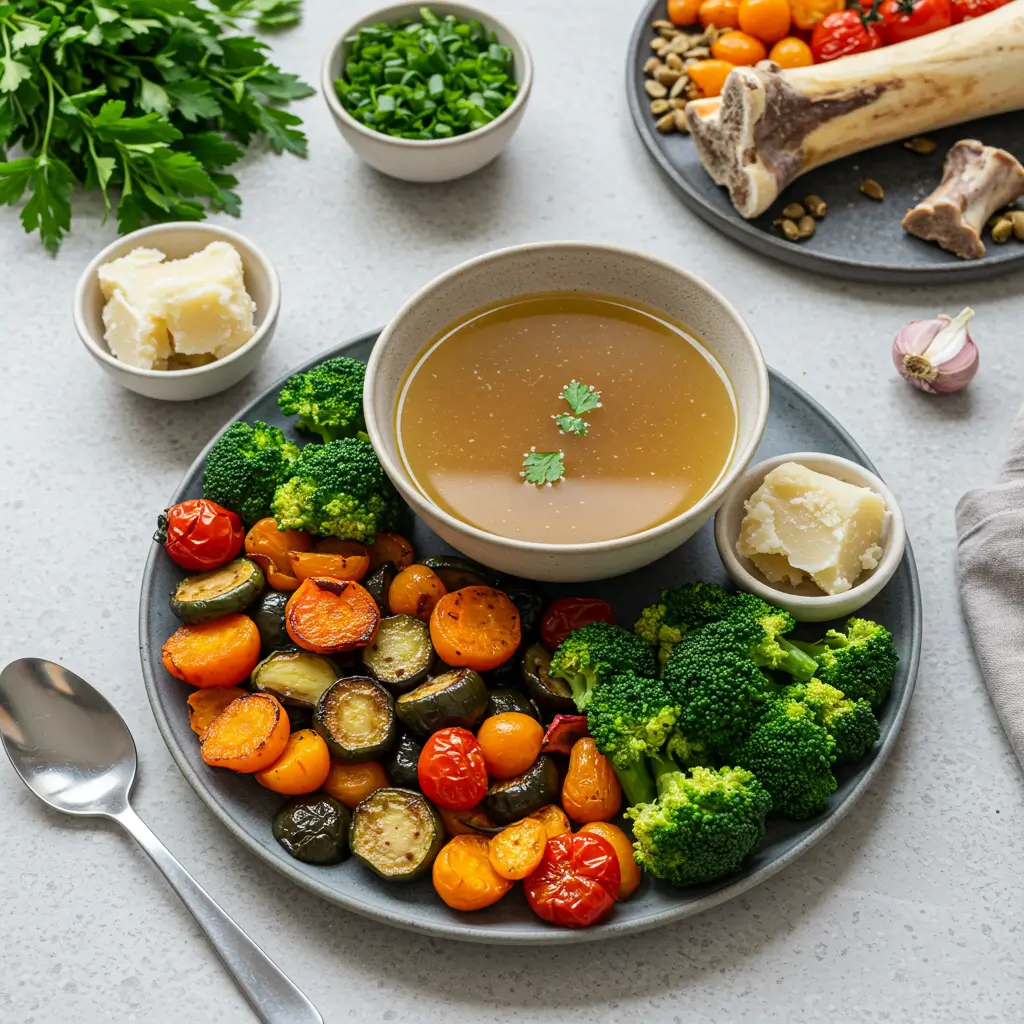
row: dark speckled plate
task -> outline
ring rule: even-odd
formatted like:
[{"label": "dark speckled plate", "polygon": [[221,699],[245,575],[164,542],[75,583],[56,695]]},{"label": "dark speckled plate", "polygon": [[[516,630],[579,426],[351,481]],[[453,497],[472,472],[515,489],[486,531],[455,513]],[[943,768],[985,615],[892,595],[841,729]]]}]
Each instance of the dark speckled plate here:
[{"label": "dark speckled plate", "polygon": [[[907,235],[899,224],[904,213],[938,185],[946,152],[958,139],[971,138],[1006,149],[1024,160],[1024,111],[976,121],[929,134],[938,144],[933,155],[919,156],[897,143],[864,152],[819,168],[798,179],[766,214],[746,222],[731,205],[726,190],[715,185],[702,166],[690,136],[675,133],[664,135],[657,131],[644,87],[643,65],[650,55],[651,21],[665,16],[665,0],[647,2],[630,41],[627,69],[627,94],[634,123],[647,149],[687,205],[711,225],[742,244],[785,263],[837,277],[873,282],[926,284],[939,278],[978,279],[1024,266],[1024,243],[1014,240],[999,246],[986,238],[987,255],[979,260],[962,260],[936,246]],[[787,242],[771,227],[784,205],[814,192],[829,203],[829,213],[812,238],[798,243]],[[885,189],[885,201],[872,201],[858,190],[864,177],[876,179]]]},{"label": "dark speckled plate", "polygon": [[[169,610],[168,595],[182,574],[155,542],[146,564],[140,603],[140,645],[144,681],[157,724],[177,765],[206,805],[248,850],[297,884],[354,912],[412,931],[470,941],[518,944],[573,943],[622,935],[678,920],[714,907],[772,876],[829,833],[872,782],[892,748],[911,698],[920,654],[922,622],[919,583],[910,546],[889,585],[863,613],[884,622],[893,631],[901,658],[894,686],[880,713],[881,739],[867,759],[837,774],[840,784],[824,814],[804,823],[771,822],[766,841],[741,872],[715,885],[677,889],[646,876],[633,898],[616,906],[600,925],[579,932],[547,925],[530,912],[519,886],[493,907],[471,914],[453,912],[436,897],[428,877],[407,885],[388,884],[352,860],[333,867],[314,867],[291,859],[272,837],[271,820],[282,799],[257,785],[252,778],[205,766],[188,722],[186,697],[192,689],[166,672],[159,657],[162,644],[180,624]],[[685,545],[653,565],[613,581],[547,587],[552,598],[573,594],[599,596],[612,601],[620,621],[627,624],[666,587],[697,578],[727,583],[709,524]],[[767,427],[754,461],[784,452],[820,450],[871,466],[864,452],[831,416],[791,382],[771,372],[772,401]],[[238,413],[238,418],[259,419],[290,429],[275,404],[280,380]],[[193,464],[168,504],[200,495],[205,449]],[[378,333],[374,332],[325,353],[297,371],[330,356],[347,355],[366,360]],[[410,538],[420,556],[450,550],[418,520]]]}]

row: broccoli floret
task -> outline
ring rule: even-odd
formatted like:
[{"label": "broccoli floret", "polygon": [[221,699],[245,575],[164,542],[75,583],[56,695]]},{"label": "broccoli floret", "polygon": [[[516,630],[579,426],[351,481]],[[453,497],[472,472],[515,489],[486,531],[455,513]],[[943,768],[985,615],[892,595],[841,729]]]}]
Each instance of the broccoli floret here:
[{"label": "broccoli floret", "polygon": [[789,698],[801,701],[813,712],[817,723],[825,728],[835,741],[836,763],[852,763],[864,756],[879,738],[879,726],[870,704],[863,699],[851,700],[838,689],[817,679],[812,679],[805,684],[796,684],[787,688],[783,693]]},{"label": "broccoli floret", "polygon": [[774,810],[782,816],[794,820],[803,820],[823,811],[829,796],[838,786],[831,769],[835,758],[835,741],[824,728],[816,722],[814,712],[803,702],[782,697],[773,700],[746,740],[728,752],[733,762],[753,772],[771,795]]},{"label": "broccoli floret", "polygon": [[736,871],[761,842],[765,832],[764,819],[771,806],[771,798],[753,773],[740,768],[724,767],[720,769],[694,767],[688,775],[668,760],[657,767],[658,800],[627,809],[625,816],[633,820],[635,858],[640,865],[655,876],[679,886],[712,882]]},{"label": "broccoli floret", "polygon": [[654,652],[641,638],[620,627],[603,622],[593,622],[573,631],[558,647],[552,657],[549,674],[565,680],[570,685],[577,708],[584,712],[597,680],[631,669],[640,676],[650,678],[658,676],[658,668]]},{"label": "broccoli floret", "polygon": [[855,617],[847,620],[845,633],[829,629],[822,642],[815,644],[799,644],[801,648],[818,662],[817,678],[844,692],[845,696],[853,700],[863,699],[876,708],[884,701],[894,681],[898,656],[892,635],[887,629],[872,621]]},{"label": "broccoli floret", "polygon": [[681,707],[679,726],[685,734],[708,744],[712,749],[725,750],[744,739],[758,720],[766,704],[774,695],[775,688],[762,668],[804,673],[808,662],[813,673],[814,661],[801,652],[795,657],[781,645],[773,630],[793,622],[783,613],[768,615],[741,614],[703,627],[674,648],[661,674],[672,697]]},{"label": "broccoli floret", "polygon": [[681,768],[690,768],[700,766],[710,766],[714,761],[711,751],[702,740],[694,739],[676,729],[668,738],[665,745],[665,753],[673,759]]},{"label": "broccoli floret", "polygon": [[663,666],[674,647],[688,634],[704,625],[727,618],[736,607],[736,595],[731,594],[716,584],[698,582],[663,591],[659,602],[644,609],[634,626],[634,631],[652,646],[658,649],[659,660]]},{"label": "broccoli floret", "polygon": [[603,678],[591,691],[586,706],[588,728],[600,752],[608,757],[616,771],[628,802],[632,804],[652,801],[655,796],[654,784],[647,765],[647,758],[660,750],[673,732],[680,710],[659,680],[640,677],[632,669]]},{"label": "broccoli floret", "polygon": [[338,357],[324,361],[311,369],[294,375],[286,381],[278,396],[278,406],[284,414],[299,416],[296,425],[298,429],[319,435],[325,443],[353,436],[367,439],[363,409],[363,391],[366,365],[360,361],[346,357]]},{"label": "broccoli floret", "polygon": [[242,420],[232,424],[213,445],[206,459],[203,481],[203,496],[235,512],[247,526],[271,514],[271,505],[276,488],[291,475],[293,466],[300,453],[298,446],[288,441],[280,430],[261,421],[256,421],[251,425]]},{"label": "broccoli floret", "polygon": [[302,450],[289,479],[279,486],[273,498],[273,513],[280,529],[294,529],[368,543],[373,541],[376,534],[394,528],[403,508],[401,500],[382,468],[370,442],[355,438],[347,438],[322,445],[308,445]]}]

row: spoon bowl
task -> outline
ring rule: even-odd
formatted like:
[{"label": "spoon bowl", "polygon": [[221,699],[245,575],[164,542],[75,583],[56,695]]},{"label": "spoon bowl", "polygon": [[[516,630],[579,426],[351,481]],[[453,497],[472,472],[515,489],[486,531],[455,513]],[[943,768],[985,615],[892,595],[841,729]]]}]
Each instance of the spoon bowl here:
[{"label": "spoon bowl", "polygon": [[34,658],[24,658],[7,665],[0,674],[0,733],[13,766],[25,784],[41,801],[64,813],[85,816],[114,817],[126,809],[137,766],[136,748],[129,730],[121,716],[99,692],[79,676],[57,664]]}]

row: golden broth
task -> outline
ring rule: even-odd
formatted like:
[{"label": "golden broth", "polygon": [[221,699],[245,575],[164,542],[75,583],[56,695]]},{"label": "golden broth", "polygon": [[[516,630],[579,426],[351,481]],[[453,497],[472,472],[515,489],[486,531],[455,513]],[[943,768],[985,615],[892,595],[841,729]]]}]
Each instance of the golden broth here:
[{"label": "golden broth", "polygon": [[[715,484],[729,463],[738,426],[732,389],[720,366],[692,334],[660,315],[596,295],[570,292],[525,296],[473,314],[436,337],[413,364],[400,392],[396,412],[397,435],[404,464],[419,488],[439,507],[474,527],[505,537],[545,543],[587,543],[630,535],[661,524],[693,507]],[[602,406],[585,414],[590,429],[584,437],[560,434],[551,415],[571,411],[558,394],[574,378],[601,391]],[[538,487],[520,478],[524,452],[563,450],[566,476],[555,485]]]}]

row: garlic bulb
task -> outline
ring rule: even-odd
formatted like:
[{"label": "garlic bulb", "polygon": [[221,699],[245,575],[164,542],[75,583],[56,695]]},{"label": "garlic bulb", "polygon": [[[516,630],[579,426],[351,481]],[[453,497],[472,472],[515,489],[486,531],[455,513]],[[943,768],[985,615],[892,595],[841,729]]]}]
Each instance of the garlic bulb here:
[{"label": "garlic bulb", "polygon": [[967,329],[967,323],[975,313],[969,306],[953,319],[944,315],[932,320],[913,321],[901,330],[894,340],[892,352],[896,369],[913,386],[930,393],[950,393],[964,388],[974,377],[978,368],[978,350]]}]

